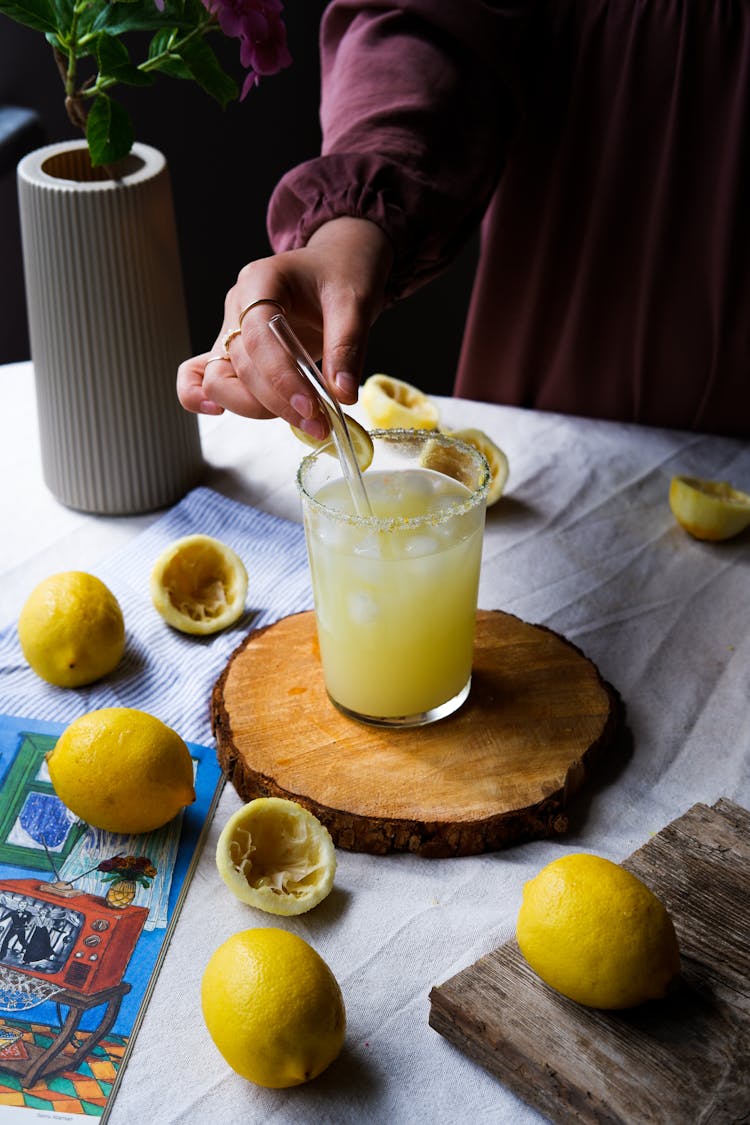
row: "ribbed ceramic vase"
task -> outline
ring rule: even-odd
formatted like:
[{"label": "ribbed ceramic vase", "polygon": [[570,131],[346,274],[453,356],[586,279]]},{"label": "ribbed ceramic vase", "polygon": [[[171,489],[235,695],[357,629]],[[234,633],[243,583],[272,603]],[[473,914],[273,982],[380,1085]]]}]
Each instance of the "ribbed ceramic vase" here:
[{"label": "ribbed ceramic vase", "polygon": [[113,178],[91,167],[85,140],[47,146],[31,153],[18,164],[18,184],[31,354],[34,367],[44,480],[54,495],[67,506],[93,513],[122,514],[152,510],[174,503],[199,479],[203,466],[196,418],[182,410],[175,395],[176,366],[191,353],[170,179],[164,155],[149,146],[136,144]]}]

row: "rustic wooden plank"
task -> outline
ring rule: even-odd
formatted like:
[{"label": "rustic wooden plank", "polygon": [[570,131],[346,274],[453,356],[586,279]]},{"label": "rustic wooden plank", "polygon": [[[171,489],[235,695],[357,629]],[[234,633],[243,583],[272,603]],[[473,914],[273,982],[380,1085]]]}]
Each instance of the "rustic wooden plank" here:
[{"label": "rustic wooden plank", "polygon": [[662,830],[623,863],[663,898],[673,916],[681,948],[681,975],[667,998],[624,1012],[602,1012],[584,1008],[550,990],[526,964],[514,939],[431,991],[430,1025],[501,1079],[509,1088],[553,1121],[621,1125],[681,1125],[698,1121],[721,1125],[746,1121],[750,1104],[750,812],[724,799],[712,807],[697,805]]},{"label": "rustic wooden plank", "polygon": [[700,804],[694,806],[626,860],[623,865],[637,875],[661,897],[672,914],[683,955],[692,957],[692,971],[721,997],[747,1010],[750,1003],[750,812],[724,799],[712,807]]},{"label": "rustic wooden plank", "polygon": [[212,693],[212,716],[219,762],[241,797],[276,796],[291,798],[308,807],[328,828],[337,847],[375,853],[406,850],[427,856],[465,855],[498,848],[520,840],[559,834],[567,830],[567,803],[612,748],[622,709],[615,692],[602,680],[595,666],[572,644],[550,630],[498,611],[479,611],[470,698],[457,714],[430,726],[412,730],[387,730],[357,722],[341,714],[329,701],[323,684],[313,613],[296,614],[250,634],[233,655]]}]

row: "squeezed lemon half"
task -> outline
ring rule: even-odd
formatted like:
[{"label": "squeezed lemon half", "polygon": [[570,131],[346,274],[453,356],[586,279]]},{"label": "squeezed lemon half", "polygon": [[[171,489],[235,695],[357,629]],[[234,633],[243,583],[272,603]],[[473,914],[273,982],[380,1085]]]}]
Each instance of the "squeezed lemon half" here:
[{"label": "squeezed lemon half", "polygon": [[289,916],[301,914],[313,908],[328,895],[333,885],[336,867],[335,851],[329,832],[314,815],[293,801],[280,798],[257,798],[235,812],[227,822],[217,842],[216,863],[222,879],[238,899],[271,914]]},{"label": "squeezed lemon half", "polygon": [[248,580],[244,564],[234,550],[220,540],[204,535],[191,535],[175,541],[160,554],[155,563],[150,576],[150,591],[154,606],[168,624],[185,633],[196,635],[213,634],[233,624],[244,611]]},{"label": "squeezed lemon half", "polygon": [[718,541],[733,537],[750,525],[750,495],[740,491],[723,481],[712,481],[694,477],[679,475],[672,478],[670,485],[669,502],[672,513],[679,524],[692,536],[701,540]]},{"label": "squeezed lemon half", "polygon": [[229,1066],[244,1078],[260,1086],[278,1089],[299,1085],[317,1077],[340,1053],[345,1037],[346,1017],[343,997],[336,978],[322,957],[303,938],[279,928],[265,927],[237,932],[214,951],[203,973],[201,992],[202,1013],[210,1036]]},{"label": "squeezed lemon half", "polygon": [[673,925],[665,906],[641,880],[621,866],[603,858],[587,854],[568,854],[549,864],[524,886],[516,933],[522,955],[544,982],[561,994],[583,1005],[604,1009],[622,1009],[663,997],[679,969],[679,948]]},{"label": "squeezed lemon half", "polygon": [[[437,430],[439,426],[439,412],[433,401],[422,391],[411,384],[384,374],[374,374],[365,381],[362,388],[361,402],[374,423],[381,428],[403,428]],[[444,430],[445,436],[454,437],[471,445],[484,455],[490,467],[490,486],[487,498],[487,507],[501,499],[509,474],[509,466],[506,454],[483,430],[473,427],[455,431]],[[440,470],[440,466],[434,465],[436,469],[454,475],[449,469]],[[445,460],[446,452],[440,455]]]},{"label": "squeezed lemon half", "polygon": [[496,503],[502,496],[509,474],[509,465],[507,456],[499,446],[482,430],[475,428],[468,428],[457,431],[444,431],[447,436],[461,440],[477,449],[487,459],[490,469],[490,484],[486,502],[488,507]]},{"label": "squeezed lemon half", "polygon": [[[344,413],[345,422],[350,435],[360,471],[364,472],[372,463],[374,452],[373,442],[369,433],[355,419]],[[294,425],[290,425],[291,430],[299,440],[305,444],[314,448],[323,447],[323,452],[332,456],[337,456],[336,448],[330,435],[323,439],[314,438]]]},{"label": "squeezed lemon half", "polygon": [[375,425],[380,428],[402,428],[432,430],[438,428],[439,418],[438,409],[429,397],[415,386],[382,373],[377,373],[367,378],[362,386],[361,397],[362,404]]}]

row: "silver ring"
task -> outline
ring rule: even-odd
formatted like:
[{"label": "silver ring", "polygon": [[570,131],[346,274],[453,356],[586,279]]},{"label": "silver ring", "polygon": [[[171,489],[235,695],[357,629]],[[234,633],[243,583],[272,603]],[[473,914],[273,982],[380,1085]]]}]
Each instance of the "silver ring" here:
[{"label": "silver ring", "polygon": [[282,315],[286,316],[286,311],[283,305],[277,300],[270,298],[259,298],[252,301],[241,310],[237,324],[241,328],[244,316],[252,309],[258,305],[269,304],[276,306],[280,311]]}]

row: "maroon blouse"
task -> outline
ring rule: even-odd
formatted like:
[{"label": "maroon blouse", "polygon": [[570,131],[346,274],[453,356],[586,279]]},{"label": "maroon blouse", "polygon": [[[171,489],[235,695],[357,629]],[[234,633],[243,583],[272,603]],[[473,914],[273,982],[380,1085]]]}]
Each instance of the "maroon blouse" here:
[{"label": "maroon blouse", "polygon": [[658,425],[750,437],[750,2],[746,0],[510,0],[493,4],[472,0],[371,0],[366,4],[337,0],[327,10],[321,27],[323,155],[287,173],[270,200],[269,231],[276,250],[302,245],[320,224],[340,214],[371,218],[387,232],[397,250],[391,296],[401,298],[445,268],[481,221],[481,250],[455,391],[468,398]]}]

